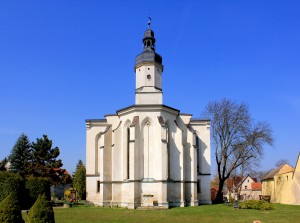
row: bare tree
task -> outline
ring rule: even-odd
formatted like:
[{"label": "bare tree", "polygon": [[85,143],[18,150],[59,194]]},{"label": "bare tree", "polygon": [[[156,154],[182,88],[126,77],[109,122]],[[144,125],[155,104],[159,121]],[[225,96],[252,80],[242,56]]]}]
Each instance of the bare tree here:
[{"label": "bare tree", "polygon": [[285,164],[291,165],[289,161],[290,160],[285,159],[281,159],[277,161],[275,165],[277,167],[279,167]]},{"label": "bare tree", "polygon": [[268,123],[264,122],[254,122],[250,116],[248,106],[244,103],[238,104],[228,99],[221,99],[223,100],[207,103],[206,112],[211,120],[211,133],[218,173],[219,181],[219,186],[216,198],[214,202],[219,203],[223,201],[222,190],[225,182],[230,176],[233,171],[245,164],[251,162],[251,160],[259,160],[263,155],[263,145],[266,144],[273,145],[272,131]]}]

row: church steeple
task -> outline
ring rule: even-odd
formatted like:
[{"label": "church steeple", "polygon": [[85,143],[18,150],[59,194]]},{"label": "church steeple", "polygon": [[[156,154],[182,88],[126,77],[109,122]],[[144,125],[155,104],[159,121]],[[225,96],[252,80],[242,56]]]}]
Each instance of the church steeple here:
[{"label": "church steeple", "polygon": [[162,80],[161,76],[163,71],[162,58],[159,54],[155,52],[155,44],[156,40],[154,36],[154,32],[150,28],[151,20],[149,17],[148,25],[148,29],[144,32],[143,43],[144,47],[143,52],[136,57],[135,69],[136,75],[136,104],[162,104]]}]

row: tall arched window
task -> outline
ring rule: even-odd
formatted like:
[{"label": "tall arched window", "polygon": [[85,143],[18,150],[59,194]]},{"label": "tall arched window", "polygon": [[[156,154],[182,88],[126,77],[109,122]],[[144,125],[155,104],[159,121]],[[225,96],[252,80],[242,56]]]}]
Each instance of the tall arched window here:
[{"label": "tall arched window", "polygon": [[131,128],[127,127],[127,179],[131,178],[130,177],[130,129]]},{"label": "tall arched window", "polygon": [[170,127],[166,126],[166,133],[167,149],[167,179],[170,179],[170,161],[171,163],[170,156],[170,137],[169,128]]},{"label": "tall arched window", "polygon": [[200,169],[199,156],[200,150],[199,152],[200,148],[200,144],[198,136],[196,136],[196,157],[197,169],[197,173],[200,173]]}]

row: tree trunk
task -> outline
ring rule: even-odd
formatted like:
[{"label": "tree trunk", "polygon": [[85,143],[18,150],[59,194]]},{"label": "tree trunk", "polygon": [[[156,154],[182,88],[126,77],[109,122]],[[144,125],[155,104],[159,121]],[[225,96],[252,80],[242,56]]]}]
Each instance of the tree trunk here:
[{"label": "tree trunk", "polygon": [[225,180],[221,179],[219,183],[219,187],[214,201],[212,202],[215,204],[223,203],[223,188]]}]

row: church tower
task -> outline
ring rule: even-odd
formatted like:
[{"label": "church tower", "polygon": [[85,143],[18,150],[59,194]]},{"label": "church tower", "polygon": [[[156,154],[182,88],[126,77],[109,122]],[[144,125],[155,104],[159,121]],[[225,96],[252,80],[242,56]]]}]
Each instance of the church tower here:
[{"label": "church tower", "polygon": [[162,95],[162,71],[163,73],[162,57],[155,52],[155,45],[156,39],[155,41],[154,32],[150,28],[150,19],[148,25],[148,29],[144,33],[143,43],[144,47],[143,52],[136,57],[135,70],[136,76],[135,105],[152,104],[163,104]]}]

